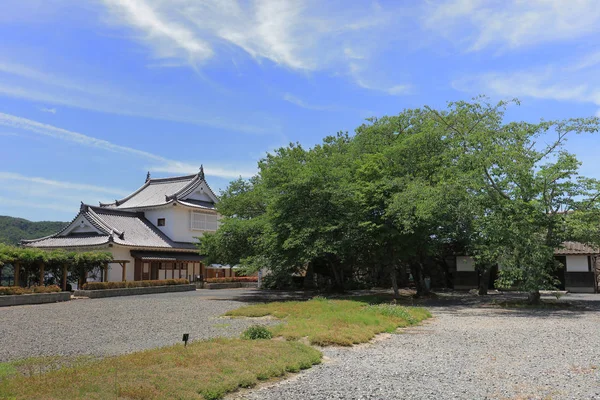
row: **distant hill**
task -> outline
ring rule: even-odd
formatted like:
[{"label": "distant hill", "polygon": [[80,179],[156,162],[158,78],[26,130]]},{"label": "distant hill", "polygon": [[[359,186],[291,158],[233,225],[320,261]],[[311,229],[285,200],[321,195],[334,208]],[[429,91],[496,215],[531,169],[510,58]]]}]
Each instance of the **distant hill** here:
[{"label": "distant hill", "polygon": [[67,224],[67,222],[47,221],[33,222],[25,219],[6,216],[0,216],[0,243],[12,244],[14,245],[18,244],[21,239],[33,239],[50,235],[59,231]]}]

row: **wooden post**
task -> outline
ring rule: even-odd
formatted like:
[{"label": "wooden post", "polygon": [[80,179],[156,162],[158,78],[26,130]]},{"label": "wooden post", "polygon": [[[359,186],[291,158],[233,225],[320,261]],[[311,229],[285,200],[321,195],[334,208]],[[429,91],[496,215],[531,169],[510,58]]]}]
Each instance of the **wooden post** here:
[{"label": "wooden post", "polygon": [[62,290],[65,291],[67,290],[67,280],[68,268],[66,264],[64,266],[63,264],[62,282]]},{"label": "wooden post", "polygon": [[105,263],[103,274],[103,282],[108,282],[108,263]]},{"label": "wooden post", "polygon": [[122,281],[126,281],[126,263],[124,262],[121,263],[122,269]]},{"label": "wooden post", "polygon": [[87,282],[88,275],[88,271],[86,271],[88,270],[84,271],[82,279],[82,286],[81,290],[83,288],[83,284],[84,286]]},{"label": "wooden post", "polygon": [[14,279],[13,286],[20,286],[20,263],[16,262],[18,263],[14,263],[13,268],[14,266]]},{"label": "wooden post", "polygon": [[174,279],[174,273],[175,267],[175,263],[171,263],[172,278],[170,279]]},{"label": "wooden post", "polygon": [[42,261],[42,263],[40,263],[40,269],[39,282],[40,286],[46,285],[45,284],[45,279],[44,281],[45,273],[45,265]]}]

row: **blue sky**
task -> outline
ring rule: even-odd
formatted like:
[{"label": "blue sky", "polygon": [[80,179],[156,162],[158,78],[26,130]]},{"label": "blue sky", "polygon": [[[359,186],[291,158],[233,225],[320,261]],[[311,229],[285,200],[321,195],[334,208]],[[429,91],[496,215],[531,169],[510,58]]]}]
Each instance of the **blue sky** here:
[{"label": "blue sky", "polygon": [[[600,115],[600,8],[596,0],[487,0],[371,1],[258,0],[245,2],[232,0],[2,0],[0,28],[0,214],[37,220],[71,220],[81,201],[93,204],[122,197],[142,185],[148,170],[156,177],[195,173],[203,163],[209,184],[218,191],[236,176],[250,177],[256,170],[256,163],[266,152],[295,141],[310,146],[339,131],[352,131],[368,117],[395,114],[403,109],[424,106],[443,107],[445,102],[486,94],[494,100],[519,97],[523,105],[508,112],[507,119],[534,120]],[[583,136],[570,138],[568,149],[579,155],[585,174],[600,178],[599,136]]]}]

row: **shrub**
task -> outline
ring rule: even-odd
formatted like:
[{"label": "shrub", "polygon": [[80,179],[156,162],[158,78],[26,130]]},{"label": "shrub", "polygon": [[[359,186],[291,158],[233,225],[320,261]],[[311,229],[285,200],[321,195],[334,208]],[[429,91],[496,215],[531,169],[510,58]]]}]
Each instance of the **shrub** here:
[{"label": "shrub", "polygon": [[273,335],[270,330],[266,327],[261,325],[254,325],[249,327],[243,332],[242,337],[244,339],[252,340],[263,339],[271,339]]},{"label": "shrub", "polygon": [[243,282],[258,282],[258,277],[252,276],[248,277],[238,277],[216,278],[207,278],[206,281],[208,283],[222,283]]},{"label": "shrub", "polygon": [[38,286],[31,288],[33,289],[33,293],[52,293],[61,292],[61,288],[55,285],[50,285],[48,286]]},{"label": "shrub", "polygon": [[115,282],[91,282],[87,283],[82,286],[83,290],[99,290],[106,289],[129,288],[143,287],[160,286],[176,285],[189,284],[189,281],[186,279],[166,279],[164,280],[155,280],[137,281]]},{"label": "shrub", "polygon": [[0,295],[20,295],[28,293],[32,293],[30,289],[23,288],[21,287],[16,286],[14,287],[0,287]]},{"label": "shrub", "polygon": [[0,287],[0,295],[19,295],[37,293],[50,293],[59,292],[62,290],[58,286],[53,285],[49,286],[38,286],[30,288],[24,288],[16,286],[14,287]]}]

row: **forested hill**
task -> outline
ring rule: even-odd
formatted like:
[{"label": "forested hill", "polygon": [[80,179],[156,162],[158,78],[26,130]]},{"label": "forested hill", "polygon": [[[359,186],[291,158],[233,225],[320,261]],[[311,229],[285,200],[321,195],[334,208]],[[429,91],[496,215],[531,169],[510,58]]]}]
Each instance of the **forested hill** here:
[{"label": "forested hill", "polygon": [[25,219],[6,216],[0,216],[0,243],[12,244],[17,245],[21,239],[32,239],[47,236],[57,232],[64,227],[68,223],[57,221],[47,221],[33,222]]}]

